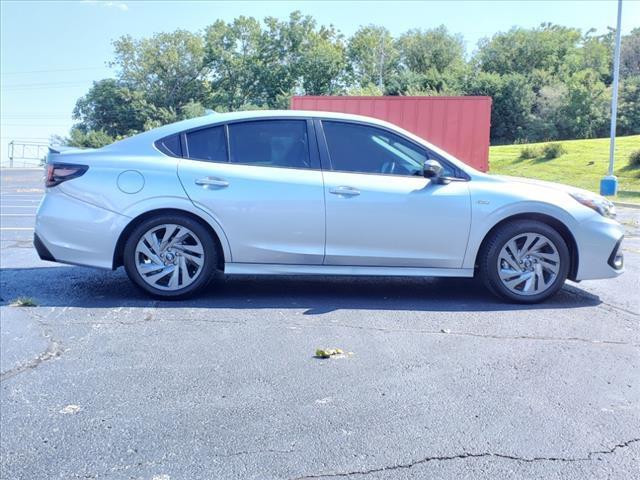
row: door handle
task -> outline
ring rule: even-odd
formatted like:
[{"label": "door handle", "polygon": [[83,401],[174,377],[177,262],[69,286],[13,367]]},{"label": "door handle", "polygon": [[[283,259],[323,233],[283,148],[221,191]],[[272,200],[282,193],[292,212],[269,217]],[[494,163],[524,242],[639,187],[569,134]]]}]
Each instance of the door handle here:
[{"label": "door handle", "polygon": [[195,184],[201,186],[205,187],[209,186],[222,187],[229,187],[229,182],[222,178],[209,176],[194,180]]},{"label": "door handle", "polygon": [[341,196],[349,197],[356,196],[360,195],[360,191],[354,187],[346,186],[337,186],[339,187],[330,188],[329,193]]}]

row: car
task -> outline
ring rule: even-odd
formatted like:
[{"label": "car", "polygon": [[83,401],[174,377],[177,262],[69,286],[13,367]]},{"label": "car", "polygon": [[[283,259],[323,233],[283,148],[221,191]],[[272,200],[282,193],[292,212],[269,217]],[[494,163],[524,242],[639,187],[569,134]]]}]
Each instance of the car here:
[{"label": "car", "polygon": [[46,193],[37,211],[34,245],[42,260],[112,269],[123,266],[132,282],[152,296],[168,299],[184,298],[204,289],[216,273],[239,275],[328,275],[480,277],[489,290],[508,302],[534,303],[547,299],[560,290],[567,278],[574,281],[617,277],[624,269],[621,247],[623,228],[615,220],[615,206],[604,198],[584,190],[532,180],[491,175],[479,172],[428,142],[390,123],[362,116],[324,112],[284,111],[218,113],[163,126],[94,150],[51,148],[47,158]]}]

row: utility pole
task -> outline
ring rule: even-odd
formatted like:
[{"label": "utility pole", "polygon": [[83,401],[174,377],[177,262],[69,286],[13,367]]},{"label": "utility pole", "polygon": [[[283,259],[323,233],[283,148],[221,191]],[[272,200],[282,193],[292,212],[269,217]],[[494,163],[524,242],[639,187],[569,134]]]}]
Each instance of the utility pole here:
[{"label": "utility pole", "polygon": [[621,22],[622,0],[618,0],[617,22],[616,33],[616,39],[614,57],[613,88],[611,107],[610,142],[610,149],[608,173],[601,181],[600,186],[600,191],[601,195],[613,196],[617,195],[618,183],[617,177],[614,174],[615,146],[618,94],[619,72],[621,37]]},{"label": "utility pole", "polygon": [[379,81],[378,85],[381,90],[383,90],[383,80],[384,58],[384,31],[381,36],[380,58],[379,80]]}]

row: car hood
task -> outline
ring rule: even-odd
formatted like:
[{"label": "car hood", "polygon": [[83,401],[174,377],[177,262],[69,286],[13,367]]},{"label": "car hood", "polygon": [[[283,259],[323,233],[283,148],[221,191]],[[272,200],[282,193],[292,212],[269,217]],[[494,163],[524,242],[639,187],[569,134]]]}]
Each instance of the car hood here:
[{"label": "car hood", "polygon": [[597,195],[590,191],[583,189],[563,184],[527,178],[502,175],[492,175],[493,177],[506,182],[514,183],[518,183],[537,186],[538,187],[548,188],[557,191],[562,191],[568,193],[580,193],[584,195],[591,195],[589,196]]}]

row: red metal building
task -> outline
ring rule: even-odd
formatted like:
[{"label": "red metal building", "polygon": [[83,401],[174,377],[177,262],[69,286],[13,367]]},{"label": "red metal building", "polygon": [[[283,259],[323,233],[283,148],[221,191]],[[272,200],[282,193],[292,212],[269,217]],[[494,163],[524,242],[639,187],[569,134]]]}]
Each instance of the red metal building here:
[{"label": "red metal building", "polygon": [[488,171],[489,165],[488,161],[491,105],[491,97],[479,96],[453,97],[430,97],[388,96],[369,97],[359,96],[294,96],[291,101],[291,108],[297,110],[327,111],[357,114],[378,118],[395,124],[421,137],[448,152],[473,167],[482,171]]}]

